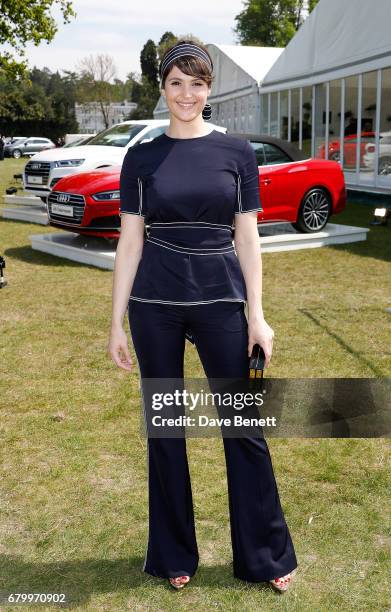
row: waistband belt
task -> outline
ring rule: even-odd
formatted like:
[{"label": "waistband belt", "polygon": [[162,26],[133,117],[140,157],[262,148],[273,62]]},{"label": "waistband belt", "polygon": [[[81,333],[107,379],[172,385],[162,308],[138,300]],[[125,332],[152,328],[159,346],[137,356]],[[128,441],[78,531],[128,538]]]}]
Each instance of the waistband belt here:
[{"label": "waistband belt", "polygon": [[215,255],[233,252],[235,250],[233,244],[233,229],[230,225],[204,222],[155,222],[150,224],[150,230],[145,241],[167,249],[181,253],[195,255]]}]

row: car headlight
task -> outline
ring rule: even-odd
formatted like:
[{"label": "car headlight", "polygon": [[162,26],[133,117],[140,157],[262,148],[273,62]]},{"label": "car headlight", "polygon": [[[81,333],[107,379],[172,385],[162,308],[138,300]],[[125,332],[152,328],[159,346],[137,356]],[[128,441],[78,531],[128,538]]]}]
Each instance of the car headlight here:
[{"label": "car headlight", "polygon": [[67,160],[59,160],[55,162],[55,166],[58,167],[74,167],[79,166],[86,160],[84,159],[69,159]]},{"label": "car headlight", "polygon": [[119,200],[120,198],[120,191],[118,190],[114,190],[112,191],[108,191],[100,192],[96,193],[91,196],[94,200],[99,201],[115,200]]}]

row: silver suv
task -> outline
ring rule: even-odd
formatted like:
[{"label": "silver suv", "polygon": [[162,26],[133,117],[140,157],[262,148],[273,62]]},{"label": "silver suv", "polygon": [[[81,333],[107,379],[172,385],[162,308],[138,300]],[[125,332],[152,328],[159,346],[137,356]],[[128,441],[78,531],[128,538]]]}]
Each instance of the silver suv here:
[{"label": "silver suv", "polygon": [[4,157],[13,157],[17,159],[25,155],[25,156],[34,155],[34,154],[47,149],[51,149],[57,146],[49,139],[41,137],[30,137],[28,138],[19,138],[13,142],[5,145],[4,150]]}]

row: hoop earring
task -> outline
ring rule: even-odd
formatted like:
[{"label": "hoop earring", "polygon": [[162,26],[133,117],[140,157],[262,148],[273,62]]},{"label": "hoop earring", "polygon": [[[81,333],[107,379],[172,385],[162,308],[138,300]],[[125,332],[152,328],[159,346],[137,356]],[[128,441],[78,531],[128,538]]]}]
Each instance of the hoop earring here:
[{"label": "hoop earring", "polygon": [[209,121],[211,119],[212,113],[212,108],[210,104],[208,102],[204,107],[202,112],[202,116],[205,121]]}]

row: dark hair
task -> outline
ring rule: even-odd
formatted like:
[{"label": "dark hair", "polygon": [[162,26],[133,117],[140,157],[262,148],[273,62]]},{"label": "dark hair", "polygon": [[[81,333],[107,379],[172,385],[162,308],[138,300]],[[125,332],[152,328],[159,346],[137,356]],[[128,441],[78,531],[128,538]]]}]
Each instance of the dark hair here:
[{"label": "dark hair", "polygon": [[[208,87],[210,87],[214,78],[209,66],[200,58],[189,55],[179,57],[171,62],[164,71],[161,78],[161,88],[164,89],[166,78],[173,67],[176,66],[185,74],[201,79],[207,83]],[[213,63],[207,48],[203,45],[191,39],[180,39],[166,49],[161,60],[162,61],[169,52],[180,43],[194,44],[201,48],[209,57],[213,66]]]}]

